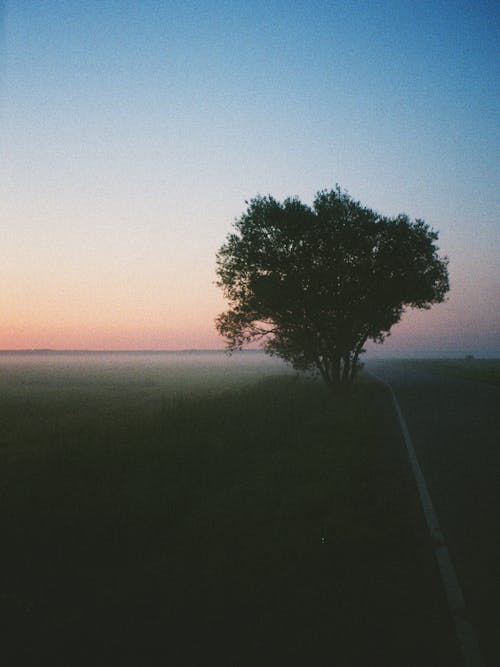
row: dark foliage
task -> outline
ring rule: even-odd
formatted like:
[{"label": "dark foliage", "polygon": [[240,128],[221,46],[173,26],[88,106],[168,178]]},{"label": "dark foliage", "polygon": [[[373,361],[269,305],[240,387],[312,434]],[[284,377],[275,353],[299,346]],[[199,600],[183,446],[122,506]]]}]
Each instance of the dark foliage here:
[{"label": "dark foliage", "polygon": [[354,200],[337,186],[335,190],[318,192],[311,208],[296,198],[290,198],[281,203],[270,196],[253,198],[247,205],[247,210],[234,224],[235,228],[217,254],[218,285],[222,288],[231,308],[219,316],[216,323],[219,332],[226,337],[228,349],[235,350],[255,340],[264,340],[264,349],[289,361],[298,370],[317,370],[332,389],[349,385],[359,365],[358,359],[367,340],[382,342],[408,306],[425,310],[435,303],[443,301],[449,288],[446,258],[439,257],[436,242],[439,235],[421,220],[412,221],[404,214],[391,218],[380,215]]}]

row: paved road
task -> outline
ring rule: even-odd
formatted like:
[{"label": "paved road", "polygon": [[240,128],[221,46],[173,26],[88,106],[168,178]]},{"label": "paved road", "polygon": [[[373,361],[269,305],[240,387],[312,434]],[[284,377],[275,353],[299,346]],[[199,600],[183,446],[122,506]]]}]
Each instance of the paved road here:
[{"label": "paved road", "polygon": [[418,362],[409,364],[399,362],[382,361],[367,363],[367,370],[372,371],[392,386],[405,418],[463,591],[471,622],[477,633],[481,650],[486,664],[492,667],[500,665],[500,388],[487,384],[460,380],[424,371],[418,368]]}]

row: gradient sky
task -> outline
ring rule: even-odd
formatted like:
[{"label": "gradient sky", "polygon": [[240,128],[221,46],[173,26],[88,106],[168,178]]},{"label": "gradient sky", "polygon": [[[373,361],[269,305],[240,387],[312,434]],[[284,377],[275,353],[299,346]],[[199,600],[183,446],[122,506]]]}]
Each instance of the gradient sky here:
[{"label": "gradient sky", "polygon": [[212,321],[226,305],[214,282],[215,253],[247,200],[257,194],[297,195],[310,204],[317,190],[340,184],[361,202],[387,215],[403,212],[421,218],[440,231],[440,249],[450,257],[451,291],[449,301],[426,312],[407,313],[384,347],[390,350],[500,350],[499,235],[497,185],[498,143],[498,4],[483,1],[367,2],[131,0],[15,0],[3,2],[3,34],[0,45],[1,137],[0,348],[141,349],[215,348],[223,346]]}]

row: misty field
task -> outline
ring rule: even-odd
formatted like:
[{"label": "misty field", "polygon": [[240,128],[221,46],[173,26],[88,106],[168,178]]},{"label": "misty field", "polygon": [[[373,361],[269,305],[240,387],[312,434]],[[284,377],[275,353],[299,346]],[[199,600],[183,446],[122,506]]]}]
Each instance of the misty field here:
[{"label": "misty field", "polygon": [[455,359],[421,360],[410,362],[406,362],[425,371],[450,377],[469,381],[480,382],[496,385],[500,385],[500,359],[496,358],[486,359],[470,357]]},{"label": "misty field", "polygon": [[349,402],[336,402],[316,378],[299,377],[280,362],[253,352],[228,358],[221,353],[179,355],[3,354],[0,360],[1,459],[2,479],[1,620],[8,639],[3,650],[10,664],[135,665],[161,664],[278,665],[288,664],[397,665],[448,664],[450,641],[442,617],[443,601],[435,592],[435,569],[426,549],[396,424],[385,392],[376,384],[361,380]]}]

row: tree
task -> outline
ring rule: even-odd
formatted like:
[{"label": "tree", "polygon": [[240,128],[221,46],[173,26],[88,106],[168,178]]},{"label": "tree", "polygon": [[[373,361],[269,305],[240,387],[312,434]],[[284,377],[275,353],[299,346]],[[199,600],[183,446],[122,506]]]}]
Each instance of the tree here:
[{"label": "tree", "polygon": [[447,259],[439,257],[436,242],[439,235],[422,220],[411,221],[404,213],[392,218],[381,215],[354,200],[338,186],[333,190],[318,192],[311,208],[296,198],[289,198],[281,203],[270,196],[252,199],[217,254],[217,285],[222,288],[231,308],[216,319],[217,330],[225,337],[230,352],[256,340],[262,341],[267,352],[282,357],[299,370],[317,370],[328,386],[334,391],[351,383],[359,366],[359,357],[367,340],[383,342],[408,307],[427,309],[434,303],[442,302],[449,289]]}]

